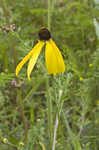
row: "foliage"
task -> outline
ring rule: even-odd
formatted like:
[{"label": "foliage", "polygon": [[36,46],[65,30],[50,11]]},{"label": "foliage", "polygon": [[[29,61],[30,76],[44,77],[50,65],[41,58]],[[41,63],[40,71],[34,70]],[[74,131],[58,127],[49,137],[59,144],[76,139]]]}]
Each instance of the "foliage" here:
[{"label": "foliage", "polygon": [[[51,15],[51,31],[52,37],[60,49],[64,58],[66,66],[66,72],[61,75],[54,77],[50,75],[47,75],[44,59],[44,52],[39,58],[31,76],[31,82],[27,80],[26,71],[26,65],[22,70],[18,78],[18,83],[16,82],[15,71],[16,66],[21,59],[28,53],[37,42],[38,38],[37,34],[42,26],[47,26],[48,22],[47,20],[48,16],[48,4],[47,0],[38,1],[34,0],[30,1],[26,0],[16,0],[12,1],[8,0],[0,0],[0,72],[0,136],[0,148],[3,150],[13,150],[17,149],[22,150],[37,150],[44,149],[48,150],[52,149],[53,138],[55,130],[55,124],[57,120],[57,115],[59,123],[57,129],[56,146],[56,150],[98,150],[99,148],[99,91],[99,87],[98,83],[99,79],[99,25],[98,21],[99,11],[99,1],[87,0],[52,0]],[[24,142],[24,146],[20,144],[20,140]],[[1,140],[8,138],[5,143]],[[28,131],[28,139],[25,138]]]}]

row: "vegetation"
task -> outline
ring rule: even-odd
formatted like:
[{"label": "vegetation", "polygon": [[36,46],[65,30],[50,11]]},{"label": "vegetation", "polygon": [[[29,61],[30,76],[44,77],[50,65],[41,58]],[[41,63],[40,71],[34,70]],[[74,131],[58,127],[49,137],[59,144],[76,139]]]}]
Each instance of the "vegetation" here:
[{"label": "vegetation", "polygon": [[[0,0],[0,149],[3,150],[72,150],[99,150],[99,77],[99,19],[98,21],[99,13],[99,0],[33,0],[13,0],[15,1],[7,0]],[[66,69],[64,73],[54,76],[48,75],[45,64],[44,51],[40,56],[35,67],[32,72],[31,81],[28,80],[26,75],[27,63],[22,69],[17,78],[15,75],[15,69],[20,60],[31,50],[38,40],[38,33],[41,27],[48,27],[51,32],[52,38],[60,49],[65,61]]]}]

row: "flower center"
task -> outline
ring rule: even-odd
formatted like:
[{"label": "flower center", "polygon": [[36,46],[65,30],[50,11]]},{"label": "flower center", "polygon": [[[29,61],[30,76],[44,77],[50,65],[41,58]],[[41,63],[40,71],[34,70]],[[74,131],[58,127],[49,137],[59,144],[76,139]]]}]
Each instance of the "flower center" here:
[{"label": "flower center", "polygon": [[51,35],[48,29],[44,28],[43,29],[42,28],[38,34],[39,38],[41,41],[44,40],[45,40],[45,41],[50,39],[51,37]]}]

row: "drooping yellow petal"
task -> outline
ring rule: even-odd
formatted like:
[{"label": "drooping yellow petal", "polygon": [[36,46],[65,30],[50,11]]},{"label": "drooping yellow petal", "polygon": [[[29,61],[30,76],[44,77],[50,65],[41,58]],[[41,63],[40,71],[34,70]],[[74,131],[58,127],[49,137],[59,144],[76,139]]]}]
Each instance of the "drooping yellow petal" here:
[{"label": "drooping yellow petal", "polygon": [[32,56],[29,62],[27,72],[28,79],[30,80],[30,76],[34,66],[36,63],[38,57],[41,51],[43,46],[44,46],[44,42],[42,41],[40,41],[40,43],[39,47],[38,47],[33,51]]},{"label": "drooping yellow petal", "polygon": [[28,60],[36,49],[38,49],[42,43],[40,40],[34,47],[22,60],[17,66],[16,69],[16,77],[23,66]]},{"label": "drooping yellow petal", "polygon": [[48,73],[51,74],[56,75],[56,73],[61,73],[65,71],[65,66],[63,58],[60,51],[52,39],[50,39],[50,40],[46,42],[45,58],[45,59]]}]

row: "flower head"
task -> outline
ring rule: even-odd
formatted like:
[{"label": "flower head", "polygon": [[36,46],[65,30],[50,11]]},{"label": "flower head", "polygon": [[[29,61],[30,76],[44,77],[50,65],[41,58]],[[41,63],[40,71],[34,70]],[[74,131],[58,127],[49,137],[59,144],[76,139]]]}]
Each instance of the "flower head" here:
[{"label": "flower head", "polygon": [[49,74],[57,75],[55,74],[60,73],[61,73],[65,71],[65,65],[63,59],[63,58],[60,51],[53,40],[52,41],[51,35],[48,29],[44,28],[42,28],[38,34],[40,41],[38,41],[38,42],[34,47],[23,59],[17,66],[16,69],[16,76],[17,76],[19,72],[25,63],[29,60],[29,62],[27,70],[27,75],[29,80],[30,80],[30,76],[33,69],[35,65],[39,55],[40,55],[40,53],[44,45],[46,44],[45,51],[45,60],[48,73]]},{"label": "flower head", "polygon": [[20,141],[19,146],[23,146],[22,147],[25,145],[23,144],[25,143],[21,142]]},{"label": "flower head", "polygon": [[79,80],[82,81],[84,80],[81,76]]},{"label": "flower head", "polygon": [[46,41],[50,39],[51,37],[51,35],[48,29],[44,28],[42,28],[38,34],[39,38],[41,41],[45,40]]},{"label": "flower head", "polygon": [[99,104],[99,100],[97,100],[96,103]]},{"label": "flower head", "polygon": [[2,140],[5,145],[8,141],[7,138],[3,138],[3,140]]},{"label": "flower head", "polygon": [[93,65],[94,64],[89,64],[89,67],[92,67]]}]

